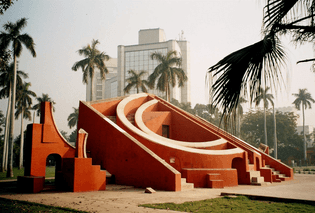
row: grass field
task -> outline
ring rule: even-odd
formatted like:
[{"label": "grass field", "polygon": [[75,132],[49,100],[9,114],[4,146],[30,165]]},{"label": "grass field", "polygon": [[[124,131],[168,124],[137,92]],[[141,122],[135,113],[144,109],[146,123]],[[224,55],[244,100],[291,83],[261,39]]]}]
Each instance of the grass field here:
[{"label": "grass field", "polygon": [[87,213],[84,211],[80,211],[72,209],[66,208],[57,207],[49,206],[41,204],[34,203],[23,201],[12,200],[1,198],[0,199],[0,212],[20,213],[25,212],[39,213],[54,212],[62,213],[65,212],[70,213],[68,212],[79,213]]},{"label": "grass field", "polygon": [[[24,169],[23,167],[20,171],[18,168],[13,168],[14,177],[10,178],[12,177],[7,178],[6,176],[6,172],[0,172],[0,180],[15,179],[17,179],[17,176],[24,176]],[[46,167],[46,175],[44,176],[49,177],[55,177],[55,167]]]},{"label": "grass field", "polygon": [[149,208],[160,209],[164,209],[177,211],[192,212],[205,212],[203,213],[210,212],[220,213],[223,212],[276,212],[311,212],[315,212],[315,206],[310,205],[306,204],[294,203],[283,203],[267,201],[262,201],[252,200],[244,196],[239,196],[237,197],[228,197],[218,198],[206,200],[191,202],[187,202],[180,204],[169,203],[159,204],[145,204],[140,206]]}]

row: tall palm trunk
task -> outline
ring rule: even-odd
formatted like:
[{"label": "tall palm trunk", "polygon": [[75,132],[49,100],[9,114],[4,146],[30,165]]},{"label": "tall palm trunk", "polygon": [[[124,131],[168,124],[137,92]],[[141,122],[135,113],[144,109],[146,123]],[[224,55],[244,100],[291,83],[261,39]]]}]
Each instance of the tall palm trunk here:
[{"label": "tall palm trunk", "polygon": [[302,107],[303,121],[303,132],[304,146],[304,159],[306,163],[307,158],[307,154],[306,143],[305,128],[305,120],[304,107],[302,102]]},{"label": "tall palm trunk", "polygon": [[7,169],[7,164],[8,140],[9,131],[10,127],[9,122],[10,113],[11,97],[11,91],[9,88],[9,93],[8,104],[6,116],[5,132],[4,141],[2,161],[2,172],[6,171]]},{"label": "tall palm trunk", "polygon": [[12,86],[12,98],[11,102],[10,121],[10,127],[8,148],[9,146],[8,155],[8,164],[7,177],[12,177],[14,176],[13,171],[13,146],[14,140],[13,142],[14,126],[14,114],[15,108],[16,90],[16,83],[17,69],[16,65],[17,65],[16,55],[15,51],[13,51],[14,59],[14,70]]},{"label": "tall palm trunk", "polygon": [[23,123],[24,107],[22,107],[21,120],[21,131],[20,136],[21,134],[20,143],[20,153],[19,166],[19,170],[23,168],[23,161],[24,145],[24,140]]},{"label": "tall palm trunk", "polygon": [[274,156],[276,160],[277,158],[277,137],[276,122],[276,115],[274,106],[273,105],[273,110],[274,124],[274,153],[275,151]]},{"label": "tall palm trunk", "polygon": [[264,103],[264,126],[265,140],[265,145],[267,145],[267,132],[266,117],[266,108]]},{"label": "tall palm trunk", "polygon": [[8,128],[6,132],[7,137],[5,149],[5,159],[4,163],[5,163],[4,167],[4,171],[7,171],[8,165],[8,140],[9,132],[10,124],[8,124]]},{"label": "tall palm trunk", "polygon": [[94,78],[93,80],[94,76],[94,74],[91,78],[91,92],[90,96],[91,96],[90,100],[93,101],[94,87],[93,86]]},{"label": "tall palm trunk", "polygon": [[241,120],[240,122],[241,118],[240,113],[238,113],[238,136],[240,139],[241,135],[241,125],[240,127]]},{"label": "tall palm trunk", "polygon": [[170,87],[168,82],[166,85],[166,99],[169,103],[170,101]]}]

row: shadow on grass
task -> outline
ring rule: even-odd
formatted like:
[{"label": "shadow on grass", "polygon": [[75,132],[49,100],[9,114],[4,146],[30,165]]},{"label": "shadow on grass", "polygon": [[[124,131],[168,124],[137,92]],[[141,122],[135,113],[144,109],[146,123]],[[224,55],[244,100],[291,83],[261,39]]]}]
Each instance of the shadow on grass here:
[{"label": "shadow on grass", "polygon": [[313,205],[302,203],[287,203],[277,202],[265,200],[254,200],[244,196],[235,196],[231,197],[225,196],[224,197],[199,201],[191,202],[187,202],[180,204],[171,203],[153,204],[149,204],[139,205],[139,206],[156,209],[164,209],[177,211],[192,212],[254,212],[315,212],[315,206]]},{"label": "shadow on grass", "polygon": [[88,212],[67,208],[50,206],[41,204],[34,203],[30,202],[13,200],[2,198],[0,198],[0,212],[39,212],[43,213],[44,212],[61,212],[59,213],[67,212],[82,213],[86,213]]}]

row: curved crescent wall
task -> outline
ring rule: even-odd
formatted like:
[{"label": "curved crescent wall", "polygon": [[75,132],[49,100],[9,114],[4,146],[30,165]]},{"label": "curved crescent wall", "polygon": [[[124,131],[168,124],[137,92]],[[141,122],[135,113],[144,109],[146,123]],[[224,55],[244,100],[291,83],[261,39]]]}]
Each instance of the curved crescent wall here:
[{"label": "curved crescent wall", "polygon": [[[209,174],[220,174],[225,186],[234,186],[240,183],[250,184],[251,180],[250,169],[258,170],[263,166],[262,153],[230,137],[226,137],[220,131],[214,130],[193,116],[177,108],[153,95],[145,94],[135,94],[130,96],[91,102],[80,102],[78,128],[83,128],[89,135],[86,149],[93,160],[93,164],[98,164],[116,177],[116,183],[144,187],[149,186],[159,189],[181,191],[181,178],[187,178],[187,182],[193,182],[196,187],[212,187],[210,179],[214,177],[209,175],[209,181],[205,182]],[[164,125],[169,127],[169,138],[163,137],[161,131]],[[249,161],[255,166],[249,166]]]}]

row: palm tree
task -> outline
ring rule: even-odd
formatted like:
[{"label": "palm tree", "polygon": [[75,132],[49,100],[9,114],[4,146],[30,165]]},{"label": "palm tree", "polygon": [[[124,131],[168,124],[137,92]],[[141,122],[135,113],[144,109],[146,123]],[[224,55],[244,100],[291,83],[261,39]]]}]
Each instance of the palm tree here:
[{"label": "palm tree", "polygon": [[[10,86],[12,82],[14,71],[14,64],[12,63],[3,67],[2,68],[0,74],[0,87],[3,87],[0,91],[0,99],[4,98],[8,98],[8,105],[6,115],[5,133],[4,136],[4,144],[2,164],[2,172],[6,171],[7,170],[8,154],[8,137],[10,129],[9,127],[10,109],[11,111],[10,105],[11,107],[11,86]],[[17,87],[19,87],[23,84],[22,78],[28,78],[28,74],[22,71],[18,70],[17,71],[17,78],[16,83],[17,81]]]},{"label": "palm tree", "polygon": [[11,59],[11,55],[9,50],[5,50],[1,48],[3,47],[0,47],[0,69],[5,69],[8,64],[10,59]]},{"label": "palm tree", "polygon": [[276,121],[276,117],[275,104],[273,103],[272,102],[273,110],[274,126],[274,158],[277,159],[277,134]]},{"label": "palm tree", "polygon": [[137,95],[139,92],[140,87],[142,91],[143,92],[147,93],[147,89],[146,86],[148,86],[148,81],[146,80],[140,79],[147,73],[146,71],[142,71],[138,72],[133,70],[129,70],[128,73],[128,74],[132,75],[130,77],[126,79],[126,82],[129,84],[124,88],[124,92],[127,93],[129,93],[132,87],[135,87],[137,91]]},{"label": "palm tree", "polygon": [[32,109],[35,110],[37,116],[40,116],[41,114],[41,103],[44,102],[51,102],[53,107],[53,111],[55,111],[55,107],[54,106],[56,103],[50,98],[48,94],[44,94],[43,92],[42,97],[38,97],[35,99],[39,102],[33,106]]},{"label": "palm tree", "polygon": [[15,0],[2,0],[0,6],[0,15],[4,15],[3,14],[7,9],[15,3],[13,1]]},{"label": "palm tree", "polygon": [[105,76],[108,72],[108,70],[105,64],[105,61],[107,61],[111,58],[103,52],[100,52],[96,47],[98,43],[99,45],[99,41],[93,39],[92,41],[92,45],[89,44],[81,49],[78,50],[79,55],[82,55],[87,58],[85,58],[79,61],[74,63],[72,70],[76,71],[80,68],[82,69],[83,75],[83,83],[86,84],[88,83],[88,77],[90,77],[91,81],[91,101],[93,100],[94,90],[93,86],[94,72],[97,67],[100,71],[101,79],[104,80]]},{"label": "palm tree", "polygon": [[0,133],[2,133],[5,121],[4,123],[4,115],[1,109],[0,112]]},{"label": "palm tree", "polygon": [[273,95],[268,93],[269,87],[266,87],[266,89],[264,89],[260,87],[259,92],[260,92],[256,97],[254,100],[257,106],[259,105],[261,101],[263,101],[264,113],[264,125],[265,141],[266,146],[267,144],[267,133],[266,116],[266,109],[268,109],[269,103],[270,102],[273,106]]},{"label": "palm tree", "polygon": [[[212,87],[214,95],[214,101],[216,105],[220,105],[223,109],[223,114],[229,114],[237,103],[241,93],[247,92],[250,96],[251,103],[259,93],[259,88],[263,82],[273,85],[280,82],[281,76],[280,69],[285,62],[286,56],[278,36],[284,35],[290,33],[293,35],[292,40],[297,44],[301,44],[313,41],[315,35],[314,14],[314,1],[292,0],[267,0],[264,8],[263,29],[263,39],[260,41],[232,53],[222,59],[217,63],[209,68],[208,72],[214,72],[215,75],[219,76],[217,80]],[[300,62],[310,61],[315,59],[305,60]]]},{"label": "palm tree", "polygon": [[78,108],[73,107],[74,112],[73,112],[69,115],[67,119],[69,128],[71,129],[73,127],[77,125],[79,112]]},{"label": "palm tree", "polygon": [[36,57],[35,46],[33,39],[27,33],[21,34],[22,29],[27,25],[27,19],[23,18],[14,23],[9,22],[3,25],[6,32],[0,32],[0,39],[1,45],[0,45],[3,49],[7,49],[12,42],[12,47],[14,63],[14,73],[12,83],[11,82],[12,88],[11,110],[10,113],[10,123],[9,142],[8,140],[9,148],[9,155],[8,162],[9,168],[7,172],[7,177],[13,177],[13,144],[14,122],[14,113],[16,94],[16,86],[17,66],[16,68],[17,62],[17,57],[21,56],[22,48],[22,44],[29,50],[33,57]]},{"label": "palm tree", "polygon": [[165,55],[164,55],[158,52],[156,52],[151,55],[151,59],[153,60],[157,60],[160,64],[155,68],[153,72],[149,77],[148,79],[150,88],[154,88],[155,84],[156,79],[157,80],[157,84],[156,85],[157,89],[161,91],[166,93],[166,98],[169,103],[170,101],[170,86],[175,87],[178,82],[178,84],[179,88],[183,86],[185,81],[187,81],[187,77],[183,69],[181,67],[180,69],[182,59],[177,57],[177,52],[175,51],[170,51]]},{"label": "palm tree", "polygon": [[32,103],[32,99],[31,96],[34,97],[36,97],[36,93],[28,89],[31,85],[31,83],[24,82],[24,83],[17,93],[17,103],[16,108],[17,106],[17,111],[15,112],[15,116],[16,120],[21,114],[21,132],[20,151],[20,155],[19,168],[20,170],[23,166],[23,159],[24,139],[24,134],[23,136],[24,130],[23,121],[24,119],[28,119],[31,120],[31,113],[30,111]]},{"label": "palm tree", "polygon": [[242,97],[241,97],[238,102],[236,109],[236,113],[238,118],[238,136],[240,139],[241,131],[241,118],[243,115],[243,109],[242,104],[247,102],[247,100]]},{"label": "palm tree", "polygon": [[305,118],[304,109],[311,108],[311,102],[314,103],[315,101],[312,97],[310,93],[307,92],[307,89],[299,89],[299,93],[295,94],[293,94],[296,98],[293,103],[295,105],[296,109],[300,110],[302,105],[303,126],[303,130],[304,146],[304,158],[305,162],[307,160],[306,145],[305,129]]}]

